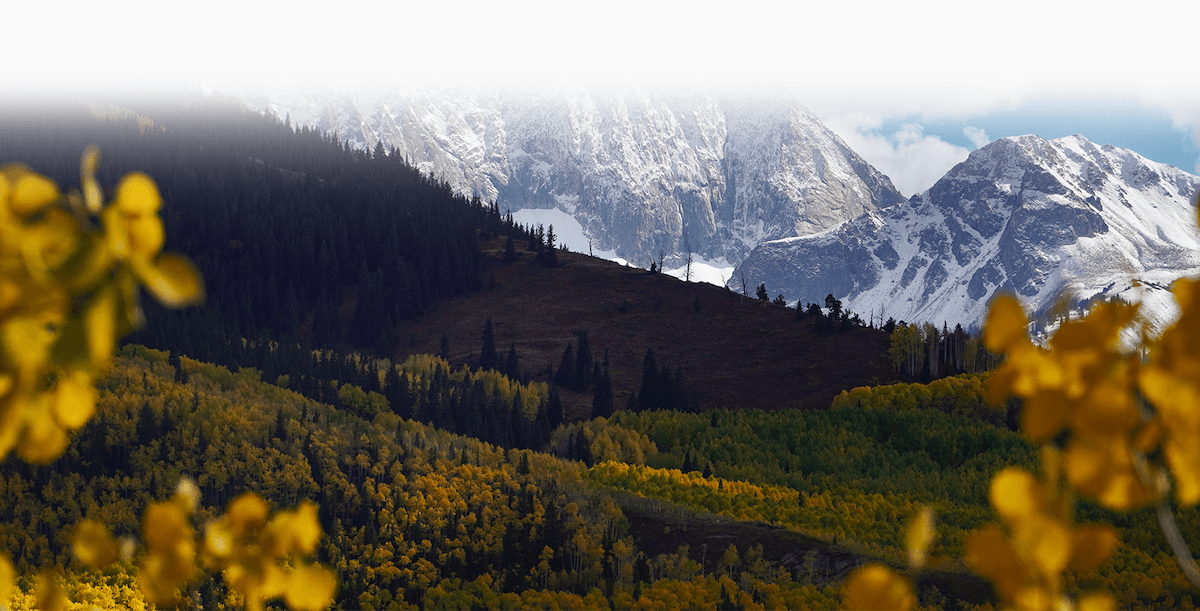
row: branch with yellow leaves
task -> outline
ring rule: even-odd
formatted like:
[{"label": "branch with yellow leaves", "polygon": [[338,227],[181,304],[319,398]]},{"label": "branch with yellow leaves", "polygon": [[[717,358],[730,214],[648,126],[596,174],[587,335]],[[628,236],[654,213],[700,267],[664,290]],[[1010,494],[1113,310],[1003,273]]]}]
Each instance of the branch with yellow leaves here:
[{"label": "branch with yellow leaves", "polygon": [[[165,236],[159,212],[163,200],[153,179],[137,171],[123,176],[107,206],[95,174],[99,161],[98,149],[91,145],[81,157],[81,188],[64,195],[53,181],[18,162],[0,166],[0,460],[14,449],[23,460],[44,465],[57,459],[68,445],[68,432],[82,428],[94,414],[96,398],[94,382],[109,369],[117,342],[141,323],[140,286],[168,307],[183,307],[203,300],[202,278],[189,261],[180,255],[162,252]],[[145,548],[137,576],[145,600],[161,606],[175,603],[180,589],[199,575],[198,555],[208,569],[221,572],[227,585],[243,596],[249,609],[262,609],[265,600],[282,596],[293,609],[319,610],[331,604],[337,581],[331,571],[307,561],[322,535],[312,503],[268,517],[267,503],[255,494],[245,494],[231,502],[224,517],[207,527],[201,543],[190,521],[200,495],[191,479],[183,479],[173,499],[148,506],[141,525]],[[72,547],[77,559],[94,569],[131,560],[136,546],[132,540],[118,542],[102,524],[87,519],[76,526]],[[36,595],[38,609],[61,609],[70,604],[50,572],[38,576]],[[0,553],[0,606],[5,606],[14,594],[16,574],[8,557]]]},{"label": "branch with yellow leaves", "polygon": [[[1177,505],[1190,508],[1200,501],[1200,281],[1181,278],[1172,289],[1181,311],[1180,318],[1157,338],[1148,338],[1144,328],[1135,328],[1140,306],[1107,302],[1096,306],[1084,319],[1065,322],[1043,346],[1033,343],[1028,333],[1029,322],[1017,298],[1005,294],[993,300],[983,333],[986,348],[1007,358],[989,380],[989,400],[996,405],[1013,395],[1023,399],[1020,428],[1029,439],[1043,445],[1041,478],[1016,468],[1004,469],[994,477],[989,498],[1002,523],[974,532],[968,543],[967,562],[992,581],[1004,602],[1021,609],[1104,609],[1116,606],[1110,594],[1090,593],[1072,601],[1064,591],[1061,573],[1066,569],[1092,571],[1113,553],[1118,543],[1115,528],[1101,524],[1077,526],[1072,521],[1076,494],[1122,512],[1154,504],[1165,536],[1186,578],[1200,589],[1200,572],[1167,504],[1173,488]],[[911,585],[892,570],[877,566],[861,570],[848,581],[847,603],[853,608],[866,605],[876,608],[912,608]],[[1121,336],[1140,332],[1140,345],[1131,349]]]}]

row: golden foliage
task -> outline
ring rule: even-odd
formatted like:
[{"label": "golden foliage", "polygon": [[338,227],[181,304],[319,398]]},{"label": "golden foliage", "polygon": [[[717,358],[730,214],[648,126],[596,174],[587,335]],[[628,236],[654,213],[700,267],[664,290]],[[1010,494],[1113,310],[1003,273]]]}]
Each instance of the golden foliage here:
[{"label": "golden foliage", "polygon": [[856,570],[847,580],[847,593],[845,603],[848,609],[869,610],[884,610],[905,611],[914,607],[916,602],[911,583],[896,571],[882,564],[873,563]]},{"label": "golden foliage", "polygon": [[[53,181],[21,164],[0,165],[0,460],[13,448],[26,461],[45,464],[59,457],[68,444],[68,432],[82,428],[94,414],[97,395],[93,381],[109,369],[117,340],[137,326],[140,317],[139,284],[169,308],[196,304],[204,295],[201,277],[186,257],[161,252],[166,236],[158,213],[163,199],[151,177],[136,171],[122,177],[112,201],[105,206],[95,173],[100,157],[94,145],[86,150],[81,161],[81,190],[64,195]],[[295,511],[277,513],[268,521],[266,503],[249,493],[233,500],[226,515],[207,528],[202,555],[209,568],[223,571],[228,585],[242,595],[251,609],[261,609],[264,599],[284,596],[292,609],[322,609],[332,602],[337,580],[329,570],[304,560],[314,552],[321,535],[314,505],[305,502]],[[193,481],[184,478],[170,501],[149,504],[141,521],[146,552],[139,565],[138,582],[146,601],[161,606],[177,603],[180,588],[200,575],[198,543],[190,518],[198,506],[199,490]],[[86,566],[101,569],[119,560],[118,543],[105,526],[91,519],[77,523],[71,542],[75,557]],[[53,573],[44,571],[37,577],[33,605],[41,609],[62,609],[71,604]],[[0,554],[0,605],[7,606],[15,591],[15,572],[7,556]]]},{"label": "golden foliage", "polygon": [[100,158],[96,147],[89,147],[81,162],[82,190],[63,195],[55,183],[20,163],[0,166],[0,459],[14,447],[26,461],[45,464],[57,458],[68,444],[67,432],[80,429],[91,417],[96,399],[92,381],[107,370],[116,341],[135,327],[140,315],[137,286],[141,284],[165,304],[175,307],[196,303],[204,295],[199,275],[187,260],[177,255],[161,254],[163,230],[158,211],[162,201],[154,182],[142,173],[131,173],[122,179],[113,201],[104,207],[94,174]]},{"label": "golden foliage", "polygon": [[[297,609],[321,609],[331,604],[336,586],[336,579],[328,569],[307,563],[303,559],[314,552],[321,535],[315,506],[307,501],[294,511],[279,512],[268,520],[268,506],[262,498],[252,493],[245,493],[230,502],[225,515],[207,528],[204,540],[204,556],[206,565],[223,572],[225,583],[245,597],[248,609],[262,609],[264,600],[286,595],[289,605]],[[289,564],[295,567],[289,574],[286,569]]]}]

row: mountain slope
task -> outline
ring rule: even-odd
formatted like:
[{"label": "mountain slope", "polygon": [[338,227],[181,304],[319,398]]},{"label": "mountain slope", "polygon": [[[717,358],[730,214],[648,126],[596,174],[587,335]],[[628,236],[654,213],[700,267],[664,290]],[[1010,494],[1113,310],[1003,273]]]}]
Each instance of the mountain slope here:
[{"label": "mountain slope", "polygon": [[1093,298],[1144,299],[1153,303],[1151,325],[1160,326],[1174,314],[1165,288],[1173,279],[1200,271],[1200,243],[1190,199],[1200,185],[1200,177],[1148,160],[1129,150],[1095,144],[1079,135],[1048,141],[1035,136],[1004,138],[977,150],[924,193],[890,209],[869,212],[818,235],[770,242],[757,248],[733,274],[795,298],[819,302],[827,293],[843,299],[851,310],[907,320],[973,324],[981,323],[989,299],[998,291],[1014,291],[1031,311],[1044,311],[1065,294],[1078,302]]},{"label": "mountain slope", "polygon": [[635,90],[605,92],[550,88],[533,94],[444,91],[411,91],[375,96],[336,93],[244,95],[247,104],[338,135],[355,147],[372,148],[379,142],[404,154],[415,166],[449,183],[458,192],[497,201],[501,209],[558,208],[576,217],[598,248],[643,264],[658,258],[660,252],[677,262],[689,251],[710,259],[736,263],[761,241],[815,233],[867,211],[895,204],[903,199],[888,179],[865,162],[803,106],[785,94],[738,96],[697,92],[664,94]]}]

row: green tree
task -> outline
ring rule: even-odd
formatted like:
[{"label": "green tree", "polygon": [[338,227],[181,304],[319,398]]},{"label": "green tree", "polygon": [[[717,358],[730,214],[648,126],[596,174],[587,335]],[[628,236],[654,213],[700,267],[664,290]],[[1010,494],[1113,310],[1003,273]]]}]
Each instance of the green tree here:
[{"label": "green tree", "polygon": [[606,348],[602,371],[599,378],[596,382],[593,398],[592,411],[592,417],[610,417],[614,412],[614,400],[609,367],[609,356],[608,351]]},{"label": "green tree", "polygon": [[496,349],[492,320],[489,316],[485,322],[482,334],[482,343],[479,361],[479,366],[480,370],[496,370],[498,362],[498,357]]}]

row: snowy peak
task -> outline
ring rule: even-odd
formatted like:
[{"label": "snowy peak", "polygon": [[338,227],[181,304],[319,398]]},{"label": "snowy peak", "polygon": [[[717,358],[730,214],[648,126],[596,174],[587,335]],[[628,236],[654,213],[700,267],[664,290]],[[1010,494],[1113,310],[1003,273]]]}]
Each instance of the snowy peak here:
[{"label": "snowy peak", "polygon": [[531,94],[492,92],[410,91],[378,96],[352,96],[336,93],[244,97],[252,107],[266,108],[299,124],[315,125],[358,147],[373,148],[378,141],[401,152],[417,167],[445,181],[461,193],[496,201],[501,209],[558,208],[577,219],[597,248],[643,264],[658,258],[660,251],[675,262],[691,251],[710,260],[738,261],[762,241],[819,232],[860,214],[904,201],[888,179],[860,158],[803,106],[784,93],[746,97],[698,91],[666,93],[637,90],[548,89]]},{"label": "snowy peak", "polygon": [[[1200,185],[1200,177],[1147,159],[1131,151],[1107,145],[1099,146],[1078,135],[1049,141],[1035,136],[1004,138],[975,151],[928,190],[901,205],[859,217],[818,235],[767,243],[756,249],[735,273],[794,297],[816,302],[828,292],[847,301],[847,307],[861,313],[882,312],[899,320],[979,324],[986,312],[986,304],[997,291],[1015,291],[1031,311],[1043,311],[1064,295],[1080,301],[1096,298],[1146,299],[1144,293],[1200,270],[1200,243],[1190,198]],[[1170,312],[1158,313],[1164,321]]]}]

